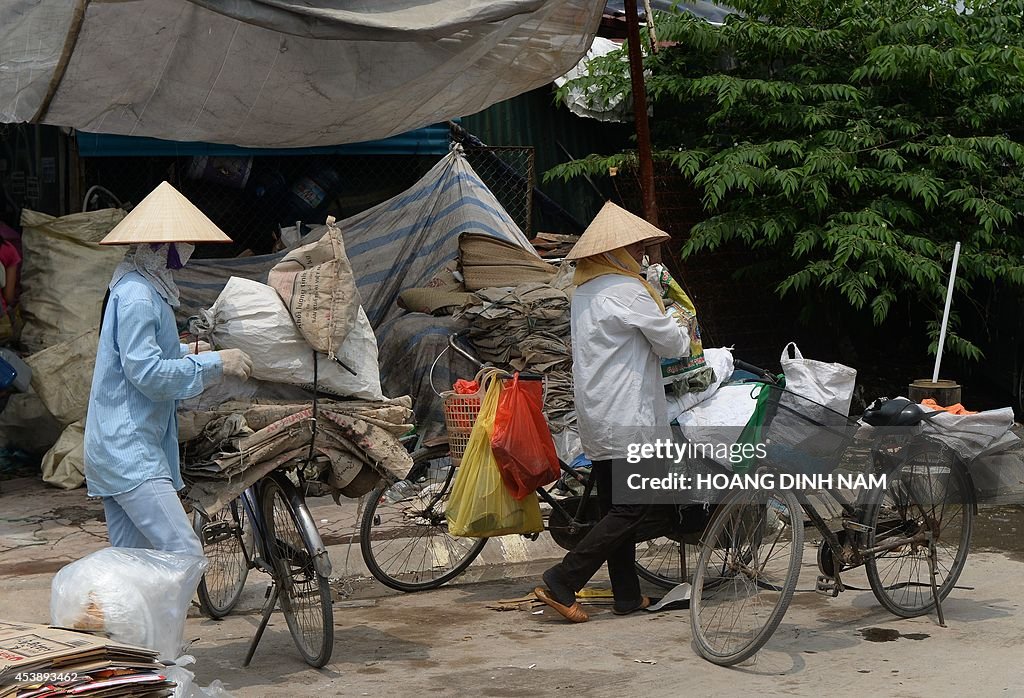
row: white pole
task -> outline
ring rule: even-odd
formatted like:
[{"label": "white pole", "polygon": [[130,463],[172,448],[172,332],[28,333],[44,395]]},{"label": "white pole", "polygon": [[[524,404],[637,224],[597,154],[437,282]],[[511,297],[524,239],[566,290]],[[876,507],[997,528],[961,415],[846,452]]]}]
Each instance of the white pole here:
[{"label": "white pole", "polygon": [[940,332],[932,381],[934,382],[938,381],[939,373],[951,304],[960,250],[960,242],[956,242],[955,246],[948,286],[943,317]]}]

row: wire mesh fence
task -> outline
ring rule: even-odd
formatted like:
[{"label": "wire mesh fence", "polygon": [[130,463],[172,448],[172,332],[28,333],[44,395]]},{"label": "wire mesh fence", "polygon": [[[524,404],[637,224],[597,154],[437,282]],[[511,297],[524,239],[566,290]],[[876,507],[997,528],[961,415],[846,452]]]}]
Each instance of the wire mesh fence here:
[{"label": "wire mesh fence", "polygon": [[533,147],[506,146],[468,147],[463,148],[468,161],[484,183],[495,196],[523,232],[530,236],[535,232],[532,228],[533,190],[535,183],[535,155]]}]

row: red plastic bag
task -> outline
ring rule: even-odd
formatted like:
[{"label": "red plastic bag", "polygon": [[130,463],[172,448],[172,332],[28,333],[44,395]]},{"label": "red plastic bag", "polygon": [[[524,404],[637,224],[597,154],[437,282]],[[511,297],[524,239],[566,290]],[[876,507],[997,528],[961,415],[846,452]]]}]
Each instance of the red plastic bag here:
[{"label": "red plastic bag", "polygon": [[507,489],[515,499],[520,500],[538,488],[556,480],[560,473],[559,463],[554,444],[542,410],[542,385],[540,381],[520,381],[517,373],[501,394],[495,419],[495,426],[491,441],[491,447]]},{"label": "red plastic bag", "polygon": [[478,382],[474,380],[457,379],[454,384],[453,387],[454,392],[458,394],[476,394],[479,390],[480,387]]}]

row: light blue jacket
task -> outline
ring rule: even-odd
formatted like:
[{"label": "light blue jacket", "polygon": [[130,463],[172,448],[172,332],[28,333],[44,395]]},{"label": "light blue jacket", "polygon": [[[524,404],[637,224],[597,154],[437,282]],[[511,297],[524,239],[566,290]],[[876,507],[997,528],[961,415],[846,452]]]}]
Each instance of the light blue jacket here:
[{"label": "light blue jacket", "polygon": [[149,479],[169,477],[177,490],[184,486],[180,474],[176,401],[195,396],[222,379],[222,363],[217,353],[186,355],[187,348],[180,344],[175,320],[171,307],[142,275],[132,271],[118,281],[111,291],[102,326],[86,421],[84,457],[89,496],[112,496],[128,492]]}]

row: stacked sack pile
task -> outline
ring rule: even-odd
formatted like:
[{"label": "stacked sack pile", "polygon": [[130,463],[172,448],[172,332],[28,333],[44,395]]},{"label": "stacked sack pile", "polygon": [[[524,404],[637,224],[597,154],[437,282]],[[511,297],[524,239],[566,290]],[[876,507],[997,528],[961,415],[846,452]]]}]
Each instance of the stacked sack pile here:
[{"label": "stacked sack pile", "polygon": [[572,269],[567,265],[561,268],[550,265],[525,250],[484,236],[467,234],[460,238],[460,267],[467,289],[474,292],[472,298],[456,316],[469,322],[469,336],[481,359],[502,366],[510,366],[518,371],[544,374],[546,379],[544,409],[552,431],[558,433],[574,421],[570,327],[570,306],[572,287]]}]

